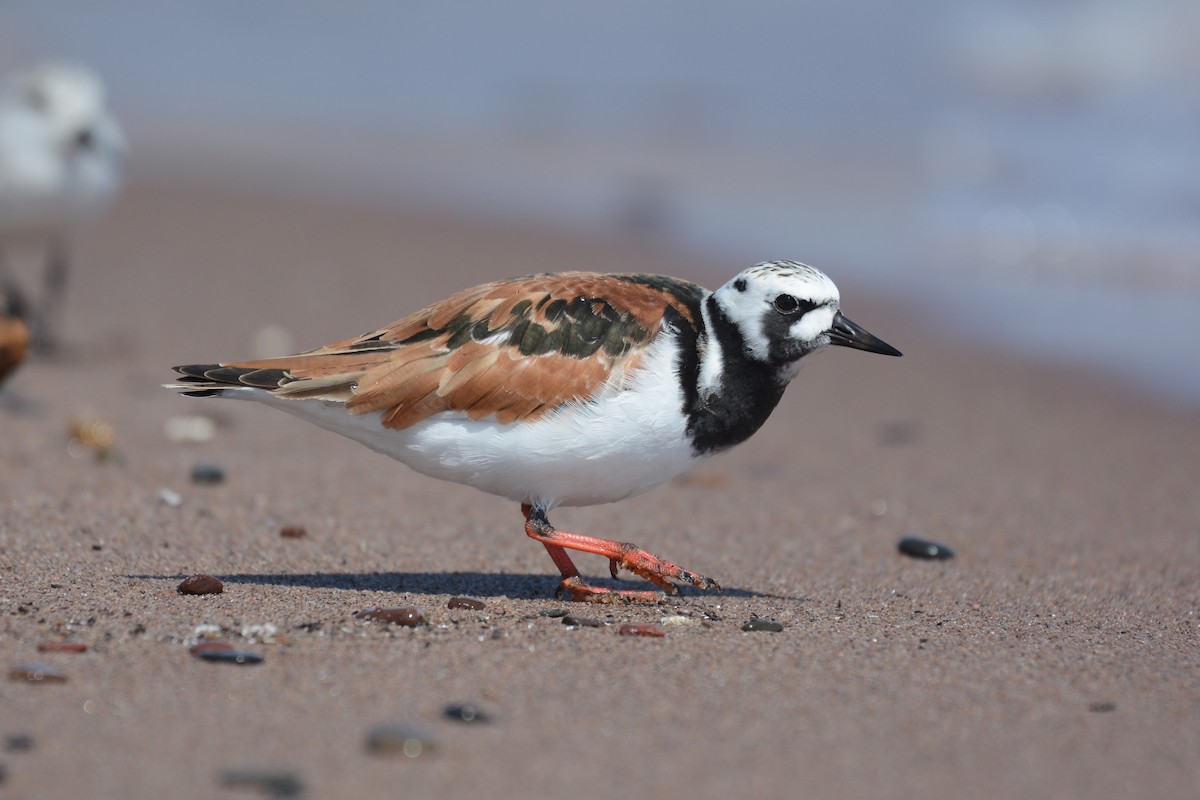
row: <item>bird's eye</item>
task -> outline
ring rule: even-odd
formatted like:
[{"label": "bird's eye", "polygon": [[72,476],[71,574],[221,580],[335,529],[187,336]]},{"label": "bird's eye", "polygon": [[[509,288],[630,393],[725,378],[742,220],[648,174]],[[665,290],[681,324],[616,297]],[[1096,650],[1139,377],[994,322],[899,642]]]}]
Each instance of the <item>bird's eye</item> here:
[{"label": "bird's eye", "polygon": [[781,313],[788,314],[794,313],[800,306],[800,302],[794,296],[786,294],[781,294],[774,299],[773,304],[776,310]]},{"label": "bird's eye", "polygon": [[745,292],[747,288],[747,281],[743,278],[738,278],[734,284],[734,288],[739,292]]},{"label": "bird's eye", "polygon": [[76,132],[73,141],[74,147],[78,150],[87,150],[92,148],[96,142],[96,136],[92,129],[88,128],[84,128]]}]

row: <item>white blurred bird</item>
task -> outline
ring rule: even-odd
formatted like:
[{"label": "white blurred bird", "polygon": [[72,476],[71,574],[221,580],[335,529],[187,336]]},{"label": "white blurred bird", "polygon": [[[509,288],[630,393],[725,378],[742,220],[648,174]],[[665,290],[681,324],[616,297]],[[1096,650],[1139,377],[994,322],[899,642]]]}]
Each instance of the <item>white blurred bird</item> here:
[{"label": "white blurred bird", "polygon": [[[102,209],[119,188],[127,143],[119,124],[107,108],[103,85],[91,70],[75,65],[49,62],[11,76],[0,88],[0,288],[9,312],[29,319],[35,347],[52,350],[56,339],[57,318],[65,290],[69,263],[67,238],[76,227]],[[7,269],[6,257],[21,246],[39,248],[46,259],[42,296],[31,302]]]}]

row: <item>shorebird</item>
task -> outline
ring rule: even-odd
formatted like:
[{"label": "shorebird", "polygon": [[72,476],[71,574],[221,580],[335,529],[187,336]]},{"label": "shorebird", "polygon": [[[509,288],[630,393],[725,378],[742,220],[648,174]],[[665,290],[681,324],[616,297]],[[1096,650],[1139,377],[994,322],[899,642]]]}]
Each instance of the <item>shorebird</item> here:
[{"label": "shorebird", "polygon": [[[119,187],[126,144],[121,128],[106,106],[103,85],[93,73],[83,67],[50,62],[12,76],[0,90],[0,249],[0,289],[6,296],[8,307],[29,319],[35,347],[46,351],[56,344],[58,315],[66,287],[69,264],[68,236],[80,224],[102,209]],[[30,300],[10,275],[3,258],[21,246],[32,246],[45,251],[44,288],[36,302]]]},{"label": "shorebird", "polygon": [[614,590],[585,582],[566,550],[589,552],[608,558],[613,577],[623,567],[671,594],[682,584],[719,590],[717,582],[664,560],[632,544],[557,530],[547,518],[552,508],[609,503],[639,494],[746,440],[762,426],[807,357],[833,344],[897,357],[902,354],[841,314],[838,288],[825,274],[803,263],[780,261],[753,265],[713,292],[687,281],[659,275],[568,272],[502,280],[465,290],[388,326],[294,356],[174,367],[182,377],[169,387],[191,396],[258,400],[362,443],[429,476],[466,485],[521,503],[527,536],[543,544],[563,577],[557,591],[579,601],[662,600],[660,590]]}]

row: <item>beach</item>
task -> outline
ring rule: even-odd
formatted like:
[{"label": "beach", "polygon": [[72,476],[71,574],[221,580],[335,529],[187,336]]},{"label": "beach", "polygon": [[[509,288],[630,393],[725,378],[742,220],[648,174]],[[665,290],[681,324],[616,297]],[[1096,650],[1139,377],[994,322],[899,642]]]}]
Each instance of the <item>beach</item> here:
[{"label": "beach", "polygon": [[[1200,413],[1084,372],[1018,357],[945,332],[864,285],[841,286],[846,315],[906,353],[894,360],[843,350],[812,359],[759,435],[687,476],[622,504],[555,511],[558,527],[630,542],[721,582],[724,593],[687,591],[659,606],[582,606],[554,599],[555,569],[511,502],[423,477],[365,448],[262,406],[179,397],[164,388],[174,364],[244,359],[283,345],[296,352],[377,328],[463,287],[505,276],[571,269],[672,274],[714,287],[749,264],[724,264],[655,244],[450,214],[427,208],[297,196],[140,173],[105,217],[78,239],[61,356],[29,361],[8,380],[0,413],[0,650],[6,675],[0,686],[0,798],[242,797],[230,770],[289,776],[301,797],[552,797],[569,793],[677,797],[1195,797],[1200,790],[1200,493]],[[261,664],[210,663],[188,653],[199,636],[218,635],[264,658]],[[389,722],[420,726],[420,755],[370,750],[370,731]],[[195,414],[216,423],[211,440],[181,444],[163,431],[171,418]],[[414,628],[357,619],[365,608],[417,606],[430,624]],[[917,560],[896,550],[905,535],[953,547],[951,560]],[[222,594],[180,595],[176,585],[194,573],[219,577]],[[10,671],[32,661],[60,670],[66,681],[33,680]],[[488,721],[450,720],[445,707],[468,702],[486,713]],[[628,623],[661,625],[662,638],[619,635]],[[191,480],[196,464],[218,466],[225,479],[211,484]],[[608,577],[603,558],[578,557],[585,576]],[[38,652],[39,643],[84,643],[86,652]],[[600,628],[564,625],[560,610],[606,623]],[[772,618],[782,632],[743,632],[753,618]],[[98,423],[112,433],[109,446],[78,434]],[[456,594],[482,599],[484,609],[447,608]]]}]

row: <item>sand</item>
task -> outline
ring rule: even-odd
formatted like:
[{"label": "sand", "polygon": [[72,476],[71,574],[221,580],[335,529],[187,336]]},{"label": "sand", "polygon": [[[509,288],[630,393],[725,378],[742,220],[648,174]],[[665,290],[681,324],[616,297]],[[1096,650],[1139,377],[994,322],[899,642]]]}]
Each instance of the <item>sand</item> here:
[{"label": "sand", "polygon": [[[653,246],[445,216],[418,208],[392,210],[140,178],[78,245],[62,358],[28,362],[10,380],[0,412],[0,682],[0,798],[235,797],[249,790],[222,784],[226,770],[280,770],[307,797],[927,797],[1195,797],[1200,794],[1200,492],[1200,416],[1083,374],[1019,360],[925,329],[918,316],[861,287],[842,287],[846,314],[907,353],[899,360],[840,350],[814,359],[759,436],[686,478],[619,505],[556,511],[557,526],[627,540],[722,582],[724,594],[687,592],[659,607],[581,607],[554,600],[555,570],[541,547],[524,536],[517,507],[466,488],[435,482],[350,442],[263,407],[181,398],[159,388],[172,364],[251,356],[262,330],[300,350],[377,327],[451,291],[494,277],[564,268],[666,272],[714,284],[740,268]],[[202,624],[265,658],[258,666],[203,662],[187,652]],[[418,758],[368,751],[368,732],[385,723],[422,725],[430,742]],[[199,445],[171,442],[163,431],[168,418],[204,414],[218,422],[215,438]],[[405,605],[420,607],[431,624],[415,629],[359,621],[361,609]],[[106,461],[68,435],[75,422],[107,422],[116,438]],[[925,536],[957,550],[950,561],[918,561],[896,552],[901,535]],[[8,678],[10,668],[36,660],[63,672],[62,684]],[[176,584],[197,572],[221,578],[223,594],[179,595]],[[443,716],[447,704],[474,703],[491,721],[469,725]],[[575,629],[543,613],[566,608],[609,624]],[[227,479],[207,486],[190,481],[194,464],[218,464]],[[663,638],[618,636],[622,623],[663,624]],[[781,633],[744,633],[740,626],[757,615],[783,623]],[[85,653],[37,652],[39,642],[86,643]],[[484,599],[484,610],[446,608],[457,593]],[[579,556],[586,575],[605,576],[603,560]],[[281,537],[283,526],[304,526],[303,538]]]}]

